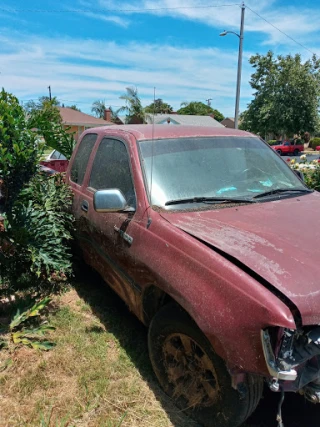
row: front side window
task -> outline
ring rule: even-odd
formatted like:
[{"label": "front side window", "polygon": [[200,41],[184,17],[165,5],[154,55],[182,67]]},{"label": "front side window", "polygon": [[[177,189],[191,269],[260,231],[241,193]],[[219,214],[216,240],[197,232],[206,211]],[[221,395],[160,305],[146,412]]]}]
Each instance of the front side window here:
[{"label": "front side window", "polygon": [[251,199],[255,196],[272,190],[297,188],[302,190],[306,188],[280,157],[257,137],[202,137],[167,139],[139,142],[143,168],[150,194],[151,185],[151,204],[159,206],[164,206],[172,200],[189,199],[206,197]]},{"label": "front side window", "polygon": [[74,159],[70,175],[71,181],[72,181],[80,185],[82,184],[85,174],[88,162],[93,148],[97,139],[97,134],[88,134],[83,137],[81,142],[76,155]]},{"label": "front side window", "polygon": [[129,206],[136,207],[136,200],[134,188],[131,175],[129,157],[124,143],[118,140],[106,138],[104,138],[100,144],[95,157],[91,173],[89,187],[96,190],[109,189],[117,189],[121,190],[126,199]]}]

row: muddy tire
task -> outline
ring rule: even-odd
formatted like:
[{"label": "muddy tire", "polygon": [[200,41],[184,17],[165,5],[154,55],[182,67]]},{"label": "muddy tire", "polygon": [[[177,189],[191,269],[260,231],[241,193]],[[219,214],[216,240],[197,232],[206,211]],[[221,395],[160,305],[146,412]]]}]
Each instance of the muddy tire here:
[{"label": "muddy tire", "polygon": [[231,387],[232,380],[224,362],[213,350],[209,342],[186,312],[175,304],[169,304],[161,309],[152,320],[149,329],[148,342],[150,359],[155,373],[163,389],[175,402],[178,407],[200,424],[206,427],[236,427],[242,424],[255,409],[262,395],[263,385],[262,378],[248,374],[243,382],[238,387],[238,391]]}]

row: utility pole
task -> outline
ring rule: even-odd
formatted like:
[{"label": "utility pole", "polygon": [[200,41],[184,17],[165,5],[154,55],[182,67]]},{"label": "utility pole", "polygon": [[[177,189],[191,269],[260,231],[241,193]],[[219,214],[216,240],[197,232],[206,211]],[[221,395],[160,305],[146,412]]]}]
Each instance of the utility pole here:
[{"label": "utility pole", "polygon": [[241,9],[241,22],[240,27],[239,48],[238,61],[237,82],[236,96],[235,115],[235,129],[238,129],[239,113],[240,92],[241,84],[242,61],[243,48],[244,28],[245,6],[244,2],[242,2]]},{"label": "utility pole", "polygon": [[211,107],[211,103],[212,99],[210,98],[205,100],[207,101],[207,104],[210,108]]},{"label": "utility pole", "polygon": [[51,87],[52,86],[48,86],[49,92],[49,96],[50,102],[52,100]]},{"label": "utility pole", "polygon": [[236,94],[235,111],[235,129],[238,129],[239,111],[240,92],[241,82],[242,60],[243,47],[244,29],[245,6],[244,2],[242,2],[241,7],[241,17],[240,30],[240,34],[237,33],[232,31],[228,31],[224,30],[220,35],[221,36],[225,36],[230,33],[236,35],[239,39],[239,47],[238,59],[237,82]]}]

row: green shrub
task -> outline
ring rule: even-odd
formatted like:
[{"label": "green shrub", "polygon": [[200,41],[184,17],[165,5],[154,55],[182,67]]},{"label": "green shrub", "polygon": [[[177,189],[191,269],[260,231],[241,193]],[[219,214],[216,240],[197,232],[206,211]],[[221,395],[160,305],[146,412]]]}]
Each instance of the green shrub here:
[{"label": "green shrub", "polygon": [[314,137],[316,138],[312,138],[310,141],[310,147],[314,149],[316,149],[317,146],[320,146],[320,137]]},{"label": "green shrub", "polygon": [[290,165],[293,170],[298,170],[302,172],[304,176],[304,180],[306,185],[311,189],[318,191],[320,191],[320,165],[319,160],[308,161],[306,155],[302,155],[300,164],[294,160],[296,159],[291,159]]},{"label": "green shrub", "polygon": [[278,141],[277,143],[277,140],[268,140],[267,142],[270,146],[275,145],[277,145]]},{"label": "green shrub", "polygon": [[74,137],[74,133],[70,133],[70,128],[66,128],[62,123],[60,112],[56,105],[57,101],[54,97],[52,101],[45,99],[38,105],[36,105],[28,110],[29,122],[28,120],[29,128],[37,128],[37,134],[41,136],[45,141],[46,146],[55,149],[64,155],[68,159],[70,159],[76,142]]},{"label": "green shrub", "polygon": [[12,207],[23,186],[35,174],[41,151],[38,144],[36,133],[28,129],[28,124],[23,109],[19,104],[18,99],[2,89],[0,96],[0,215],[5,212],[10,216]]},{"label": "green shrub", "polygon": [[[40,284],[48,283],[52,278],[63,278],[71,272],[70,251],[68,242],[71,238],[71,231],[73,224],[73,217],[69,212],[72,199],[71,191],[64,181],[61,175],[48,176],[38,173],[38,164],[42,151],[43,144],[39,143],[37,136],[31,129],[35,124],[34,119],[30,122],[32,116],[26,116],[25,112],[15,97],[2,90],[0,94],[0,293],[10,292],[30,286],[34,287]],[[55,139],[55,123],[47,122],[46,131],[51,138],[50,125]],[[72,141],[66,137],[67,147],[71,150]]]},{"label": "green shrub", "polygon": [[64,181],[62,175],[58,174],[49,177],[43,174],[36,174],[21,192],[13,207],[11,221],[5,221],[5,231],[0,234],[0,277],[10,279],[11,287],[18,288],[19,278],[25,272],[29,272],[34,277],[34,281],[50,281],[53,276],[64,276],[71,273],[71,254],[68,242],[71,238],[71,232],[73,225],[73,217],[69,212],[72,199],[71,191]]}]

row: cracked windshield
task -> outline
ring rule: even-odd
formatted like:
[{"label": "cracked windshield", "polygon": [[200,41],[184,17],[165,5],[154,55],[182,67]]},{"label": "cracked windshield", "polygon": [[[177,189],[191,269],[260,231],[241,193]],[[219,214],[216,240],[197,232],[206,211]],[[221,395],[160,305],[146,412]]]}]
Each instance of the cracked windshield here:
[{"label": "cracked windshield", "polygon": [[306,189],[301,182],[283,161],[258,138],[252,137],[212,137],[210,138],[189,138],[169,139],[150,141],[140,141],[140,150],[149,192],[151,187],[151,201],[153,205],[163,206],[172,201],[180,201],[197,198],[218,198],[222,200],[240,199],[249,200],[260,194],[275,190]]}]

